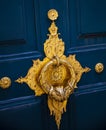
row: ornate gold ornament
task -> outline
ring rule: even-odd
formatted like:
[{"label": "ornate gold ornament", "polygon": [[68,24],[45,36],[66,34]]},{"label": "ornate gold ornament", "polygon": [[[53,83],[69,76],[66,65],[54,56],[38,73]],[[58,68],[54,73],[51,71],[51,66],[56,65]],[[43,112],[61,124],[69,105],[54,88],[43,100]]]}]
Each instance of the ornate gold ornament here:
[{"label": "ornate gold ornament", "polygon": [[66,110],[67,101],[69,97],[74,91],[75,88],[77,88],[77,84],[80,80],[81,77],[84,72],[86,72],[90,71],[90,69],[86,67],[87,68],[82,68],[82,67],[78,61],[76,60],[75,55],[69,55],[69,57],[66,57],[64,54],[64,42],[57,36],[59,35],[57,32],[58,28],[55,24],[54,20],[56,20],[58,16],[58,14],[56,10],[53,9],[48,11],[48,16],[50,20],[53,20],[49,29],[50,34],[48,36],[50,37],[45,41],[44,46],[44,50],[46,57],[41,61],[38,59],[33,61],[33,65],[28,71],[27,75],[16,80],[19,83],[25,83],[34,91],[36,96],[40,96],[43,94],[47,94],[48,96],[48,106],[50,111],[50,115],[51,115],[55,116],[55,120],[58,128],[59,130],[60,124],[62,113],[67,111]]},{"label": "ornate gold ornament", "polygon": [[95,66],[95,70],[98,74],[99,73],[103,72],[104,68],[104,65],[101,63],[97,63]]},{"label": "ornate gold ornament", "polygon": [[11,79],[8,77],[4,77],[0,79],[0,86],[2,89],[6,89],[10,87],[11,85]]}]

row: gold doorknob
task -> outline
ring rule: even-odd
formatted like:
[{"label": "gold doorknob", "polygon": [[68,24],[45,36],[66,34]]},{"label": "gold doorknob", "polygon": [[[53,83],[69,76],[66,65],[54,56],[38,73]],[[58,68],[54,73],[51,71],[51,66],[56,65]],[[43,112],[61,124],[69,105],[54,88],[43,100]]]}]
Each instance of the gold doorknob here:
[{"label": "gold doorknob", "polygon": [[4,89],[9,88],[11,85],[11,79],[8,77],[4,77],[0,79],[0,87]]},{"label": "gold doorknob", "polygon": [[97,63],[95,66],[95,70],[98,74],[99,73],[103,72],[104,68],[104,65],[101,63]]},{"label": "gold doorknob", "polygon": [[21,77],[16,80],[16,82],[21,83],[25,83],[35,92],[36,96],[40,96],[43,94],[47,94],[48,96],[48,106],[50,110],[50,114],[55,116],[55,120],[58,128],[59,130],[61,118],[62,115],[66,110],[67,101],[69,97],[74,91],[75,88],[77,88],[77,84],[80,80],[83,73],[86,72],[90,71],[90,68],[87,67],[83,68],[79,62],[78,60],[77,62],[75,55],[69,55],[67,58],[64,54],[65,46],[64,47],[64,42],[59,37],[58,28],[56,25],[54,20],[56,20],[58,16],[58,14],[56,10],[53,9],[48,12],[48,18],[53,21],[52,22],[48,30],[49,30],[48,39],[45,41],[44,46],[44,51],[46,56],[42,61],[38,59],[37,60],[33,60],[33,66],[29,69],[27,74],[25,77]]}]

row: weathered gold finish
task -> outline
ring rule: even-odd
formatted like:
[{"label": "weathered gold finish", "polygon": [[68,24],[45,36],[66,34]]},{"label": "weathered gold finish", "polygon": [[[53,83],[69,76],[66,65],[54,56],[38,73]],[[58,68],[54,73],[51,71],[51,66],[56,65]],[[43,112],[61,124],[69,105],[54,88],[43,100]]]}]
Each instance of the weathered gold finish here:
[{"label": "weathered gold finish", "polygon": [[103,72],[104,68],[104,65],[101,63],[97,63],[95,66],[95,70],[98,74],[99,73]]},{"label": "weathered gold finish", "polygon": [[4,77],[0,79],[0,87],[4,89],[9,88],[11,85],[11,79],[8,77]]},{"label": "weathered gold finish", "polygon": [[64,54],[64,41],[63,43],[62,39],[59,39],[57,31],[58,29],[54,21],[58,15],[56,10],[50,10],[48,13],[48,17],[52,20],[53,20],[49,29],[50,34],[48,36],[50,37],[45,41],[44,46],[44,50],[46,57],[41,62],[39,59],[33,61],[33,65],[29,70],[27,74],[24,78],[22,77],[16,80],[19,83],[23,83],[23,82],[27,83],[30,88],[35,91],[36,96],[40,96],[43,94],[47,94],[48,96],[48,106],[50,110],[50,114],[55,116],[55,120],[58,128],[59,129],[61,117],[64,111],[65,112],[66,110],[67,100],[69,97],[73,92],[76,87],[77,89],[77,84],[80,80],[81,77],[84,72],[86,72],[90,71],[90,69],[86,67],[87,68],[82,68],[82,67],[78,61],[76,60],[75,55],[69,55],[69,57],[66,57]]}]

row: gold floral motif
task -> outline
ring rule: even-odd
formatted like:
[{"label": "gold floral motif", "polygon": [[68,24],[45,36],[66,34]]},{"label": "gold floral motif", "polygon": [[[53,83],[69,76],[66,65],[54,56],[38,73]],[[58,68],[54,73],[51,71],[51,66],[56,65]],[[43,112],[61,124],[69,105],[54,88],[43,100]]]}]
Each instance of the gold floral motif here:
[{"label": "gold floral motif", "polygon": [[[50,37],[45,41],[44,46],[44,50],[46,57],[41,62],[39,59],[33,61],[33,66],[29,69],[27,74],[24,78],[22,77],[16,80],[19,83],[25,83],[34,91],[36,96],[40,96],[43,94],[47,94],[48,96],[48,105],[50,112],[50,114],[55,116],[55,120],[58,128],[59,130],[61,118],[63,112],[66,112],[66,109],[67,101],[69,97],[74,91],[75,88],[77,88],[77,84],[80,80],[83,73],[86,72],[90,71],[90,69],[86,67],[87,68],[83,68],[77,60],[76,61],[75,55],[69,55],[67,58],[64,54],[64,41],[63,43],[62,39],[59,39],[57,31],[58,29],[54,21],[53,21],[50,26],[49,29],[50,34],[48,36]],[[51,16],[50,12],[48,13],[50,20],[55,20],[54,16],[56,15]]]},{"label": "gold floral motif", "polygon": [[59,34],[57,32],[58,28],[56,27],[55,22],[52,22],[52,23],[49,29],[50,34],[48,35],[49,37],[44,44],[44,51],[46,56],[50,59],[52,59],[52,58],[57,56],[59,59],[62,55],[63,57],[64,49],[64,43],[61,38],[60,40],[58,36]]}]

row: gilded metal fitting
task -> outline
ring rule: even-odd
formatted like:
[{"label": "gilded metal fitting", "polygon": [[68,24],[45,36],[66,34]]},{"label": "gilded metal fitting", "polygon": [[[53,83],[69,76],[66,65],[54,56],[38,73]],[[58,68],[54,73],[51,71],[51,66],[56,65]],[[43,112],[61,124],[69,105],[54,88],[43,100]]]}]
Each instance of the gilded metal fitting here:
[{"label": "gilded metal fitting", "polygon": [[104,65],[101,63],[97,63],[95,66],[95,70],[98,74],[99,73],[103,72],[104,68]]},{"label": "gilded metal fitting", "polygon": [[0,87],[4,89],[9,88],[11,85],[11,79],[8,77],[4,77],[0,79]]},{"label": "gilded metal fitting", "polygon": [[48,96],[48,105],[50,112],[50,114],[55,116],[55,120],[58,128],[59,129],[62,115],[66,110],[67,101],[69,97],[74,91],[75,88],[77,88],[77,84],[80,80],[83,73],[85,73],[91,70],[87,67],[83,68],[80,63],[76,60],[75,55],[69,55],[67,58],[64,54],[64,52],[65,46],[63,40],[58,37],[58,28],[55,23],[54,20],[56,20],[58,16],[58,12],[54,9],[48,11],[48,18],[53,21],[52,22],[49,28],[49,32],[48,39],[45,41],[44,46],[44,50],[46,57],[41,61],[38,59],[33,61],[33,65],[32,66],[28,71],[27,75],[16,80],[16,82],[21,83],[25,83],[34,91],[36,96],[40,96],[43,94],[47,94]]}]

